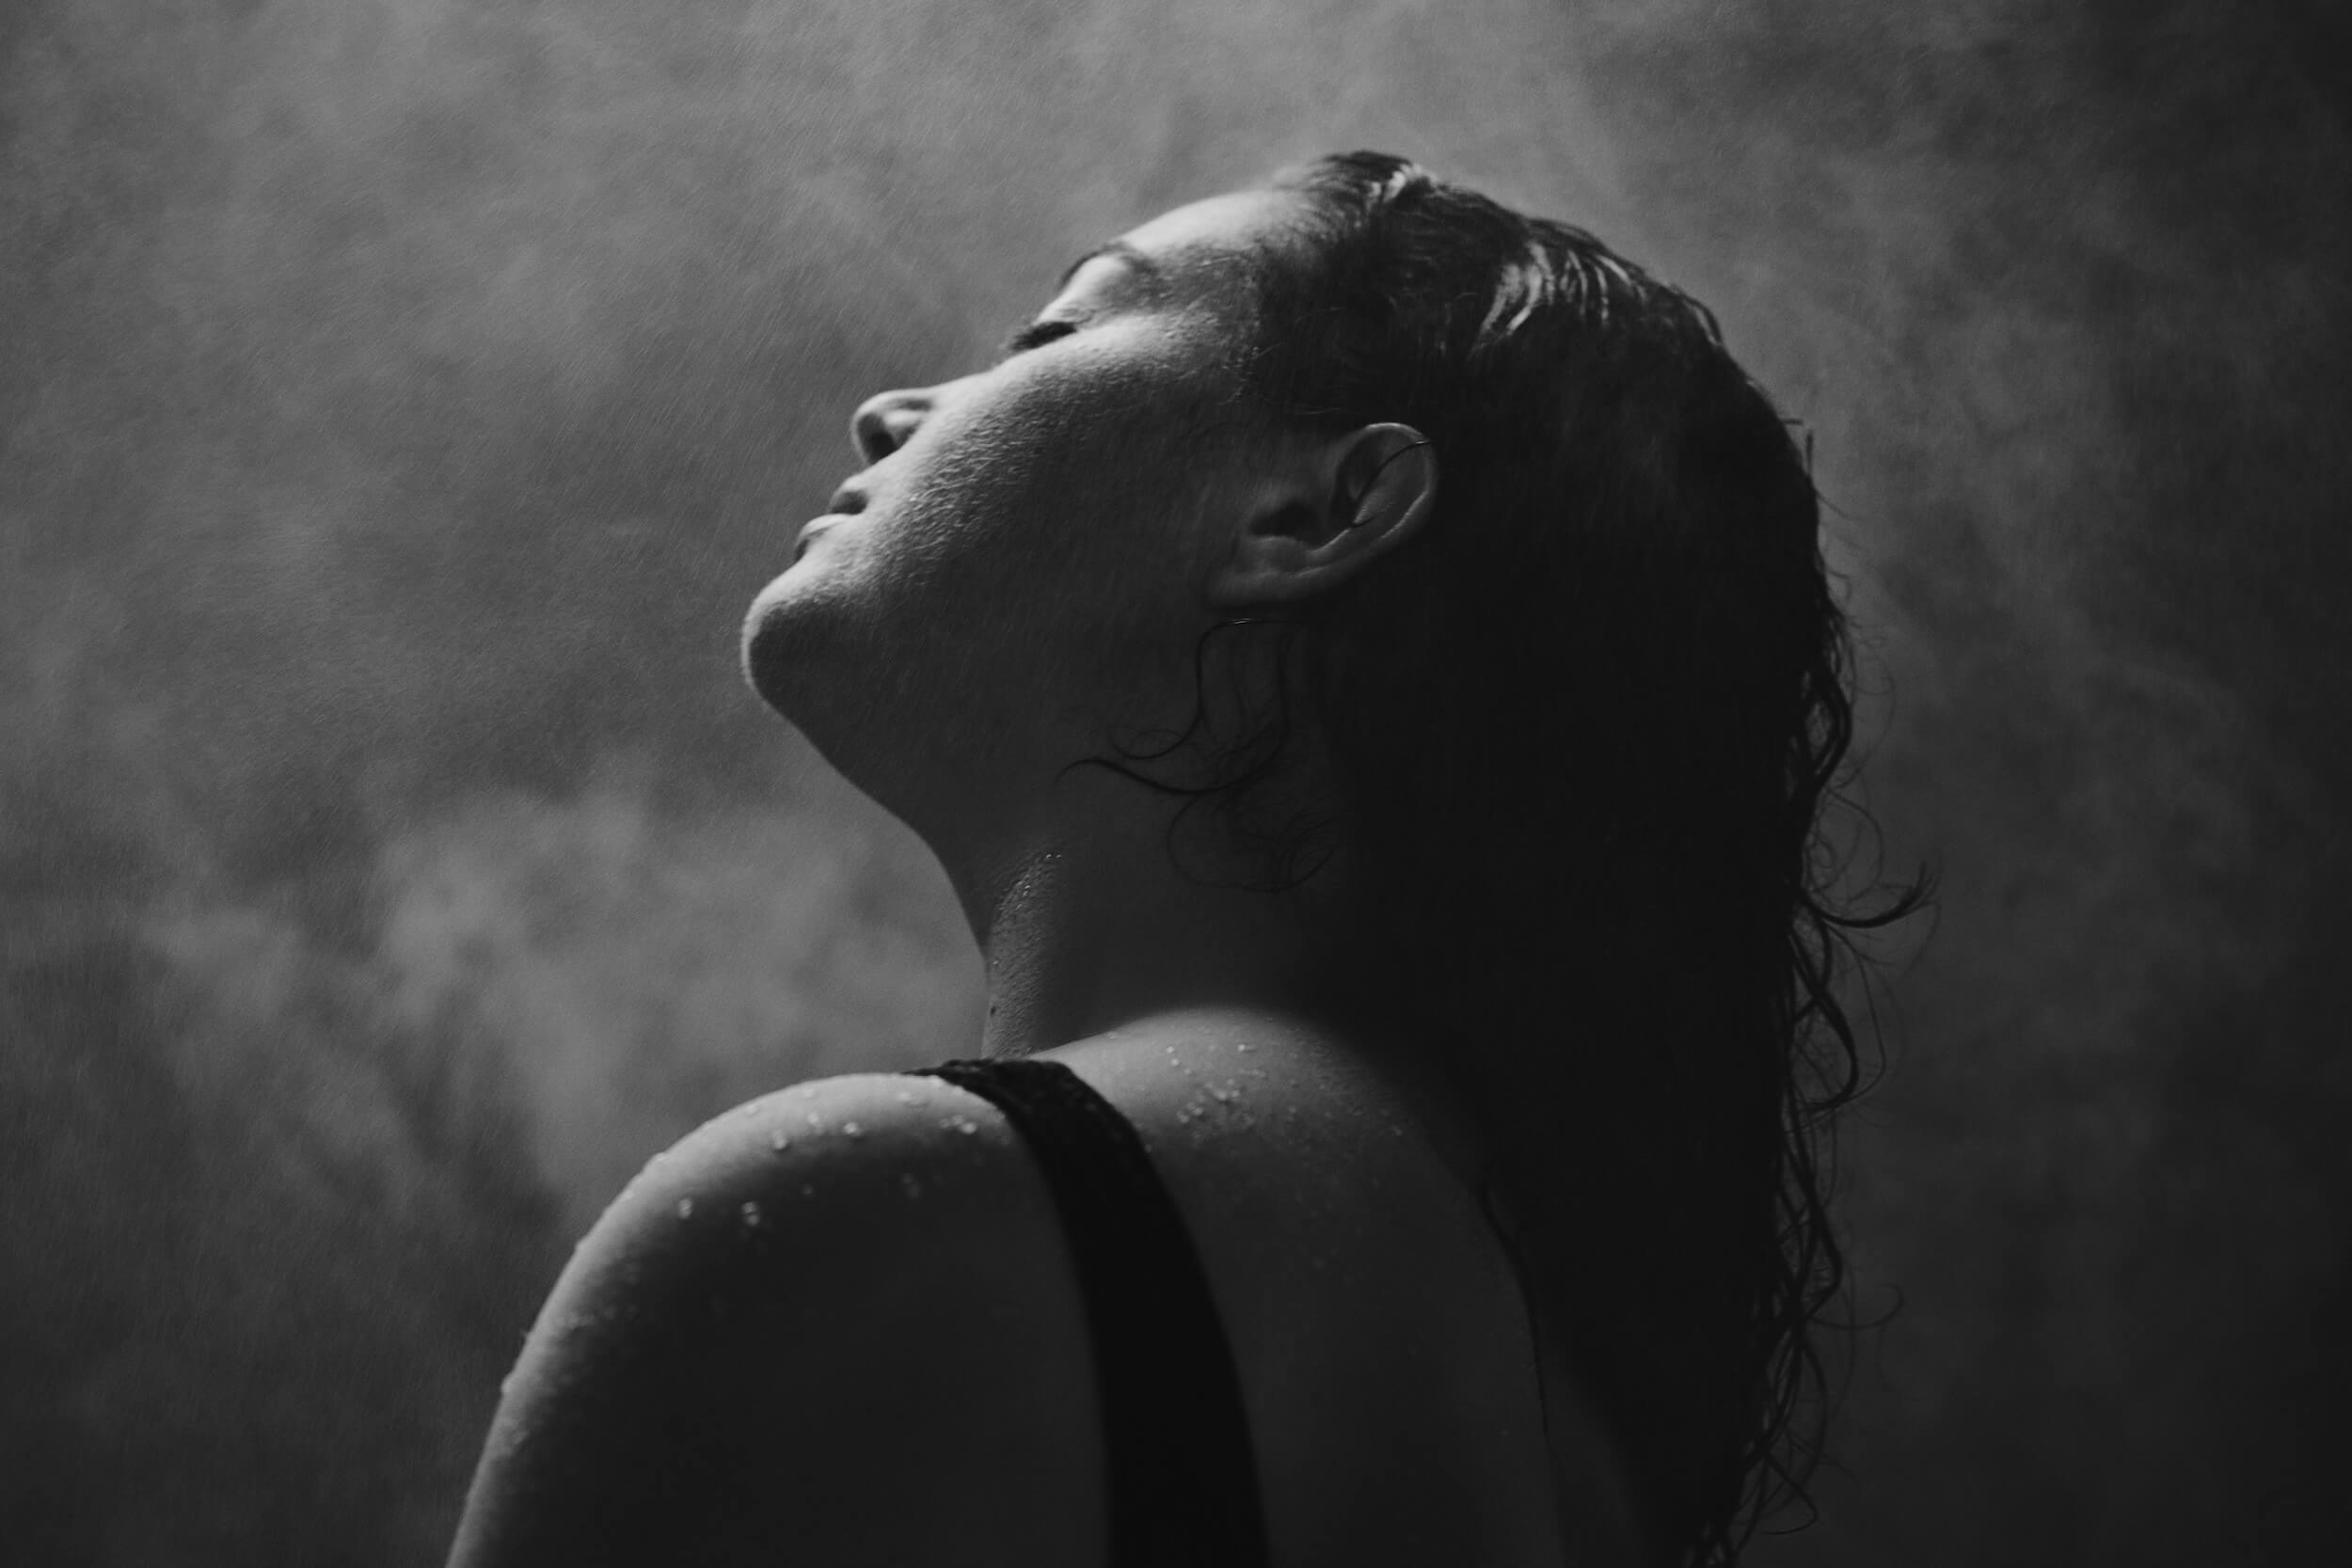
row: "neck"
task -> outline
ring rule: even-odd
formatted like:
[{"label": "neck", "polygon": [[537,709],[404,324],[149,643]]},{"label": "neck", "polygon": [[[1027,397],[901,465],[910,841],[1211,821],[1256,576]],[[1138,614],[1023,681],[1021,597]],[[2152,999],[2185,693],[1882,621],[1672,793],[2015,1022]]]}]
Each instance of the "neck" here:
[{"label": "neck", "polygon": [[1216,884],[1240,879],[1233,865],[1179,867],[1167,844],[1167,825],[1177,803],[1101,776],[1084,786],[1086,808],[1060,811],[1041,828],[998,841],[993,853],[941,854],[987,964],[988,1010],[981,1048],[986,1057],[1025,1056],[1176,1013],[1239,1010],[1272,1015],[1338,1046],[1403,1092],[1439,1152],[1468,1185],[1477,1188],[1486,1161],[1471,1114],[1420,1041],[1398,1030],[1395,980],[1351,914],[1357,894],[1343,855],[1319,871],[1292,896]]},{"label": "neck", "polygon": [[979,937],[988,974],[989,1010],[982,1041],[986,1055],[1025,1054],[1082,1039],[1159,1014],[1207,1006],[1294,1010],[1311,1009],[1318,984],[1299,920],[1273,895],[1188,882],[1153,843],[1164,867],[1146,873],[1127,853],[1104,853],[1104,845],[1048,841],[1020,857]]},{"label": "neck", "polygon": [[1124,780],[1072,776],[1057,812],[1042,825],[946,864],[986,962],[989,1006],[982,1048],[987,1055],[1023,1055],[1081,1039],[1158,1014],[1195,1007],[1233,1006],[1312,1013],[1329,987],[1311,905],[1284,895],[1217,884],[1235,868],[1192,863],[1189,877],[1168,850],[1167,825],[1177,802],[1143,791]]}]

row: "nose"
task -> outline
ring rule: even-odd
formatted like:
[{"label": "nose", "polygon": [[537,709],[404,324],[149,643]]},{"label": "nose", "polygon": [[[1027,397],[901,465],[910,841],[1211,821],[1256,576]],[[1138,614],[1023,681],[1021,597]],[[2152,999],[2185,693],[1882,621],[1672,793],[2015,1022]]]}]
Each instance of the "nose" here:
[{"label": "nose", "polygon": [[852,419],[852,441],[862,459],[870,466],[898,449],[910,437],[930,406],[931,398],[927,391],[897,389],[878,394],[859,405]]}]

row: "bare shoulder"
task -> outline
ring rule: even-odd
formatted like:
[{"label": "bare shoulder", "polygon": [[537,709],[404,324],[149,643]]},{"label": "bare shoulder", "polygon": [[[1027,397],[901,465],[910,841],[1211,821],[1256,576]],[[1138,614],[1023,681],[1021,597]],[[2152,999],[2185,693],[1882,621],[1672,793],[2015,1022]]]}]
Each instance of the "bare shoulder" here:
[{"label": "bare shoulder", "polygon": [[[1234,1260],[1250,1276],[1291,1264],[1345,1276],[1383,1269],[1421,1248],[1447,1248],[1456,1263],[1480,1251],[1486,1232],[1474,1200],[1448,1165],[1424,1106],[1368,1066],[1344,1041],[1273,1019],[1205,1011],[1174,1016],[1050,1052],[1119,1106],[1136,1128],[1205,1246],[1266,1243],[1267,1255]],[[1404,1273],[1426,1278],[1427,1269],[1404,1262]]]},{"label": "bare shoulder", "polygon": [[1460,1132],[1400,1079],[1376,1069],[1348,1041],[1272,1020],[1197,1014],[1171,1017],[1049,1053],[1081,1074],[1134,1121],[1200,1249],[1241,1373],[1278,1563],[1463,1561],[1518,1564],[1625,1561],[1611,1448],[1573,1388],[1545,1379],[1519,1285],[1464,1171],[1475,1157],[1448,1143]]},{"label": "bare shoulder", "polygon": [[799,1556],[830,1563],[1084,1562],[1100,1552],[1100,1492],[1084,1314],[1049,1194],[1009,1127],[987,1102],[933,1078],[851,1074],[766,1096],[705,1126],[649,1165],[592,1228],[551,1292],[507,1387],[470,1493],[453,1561],[472,1568],[562,1561],[728,1563]]}]

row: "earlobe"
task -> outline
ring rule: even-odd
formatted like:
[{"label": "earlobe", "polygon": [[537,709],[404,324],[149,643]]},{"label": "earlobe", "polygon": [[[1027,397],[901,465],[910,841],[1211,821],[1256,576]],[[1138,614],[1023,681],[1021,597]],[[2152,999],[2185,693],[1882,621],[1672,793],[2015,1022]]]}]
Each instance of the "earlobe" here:
[{"label": "earlobe", "polygon": [[1419,531],[1434,508],[1438,476],[1433,442],[1402,423],[1369,425],[1307,451],[1290,470],[1271,477],[1248,499],[1234,520],[1230,551],[1206,586],[1212,608],[1228,609],[1300,599],[1331,590]]}]

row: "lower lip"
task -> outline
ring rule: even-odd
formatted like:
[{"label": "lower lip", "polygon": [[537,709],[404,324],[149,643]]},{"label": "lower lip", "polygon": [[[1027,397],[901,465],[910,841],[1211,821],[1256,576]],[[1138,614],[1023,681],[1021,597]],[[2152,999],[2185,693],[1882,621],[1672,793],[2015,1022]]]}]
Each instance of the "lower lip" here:
[{"label": "lower lip", "polygon": [[804,525],[796,539],[795,561],[804,554],[813,542],[834,524],[849,515],[845,514],[828,514]]}]

